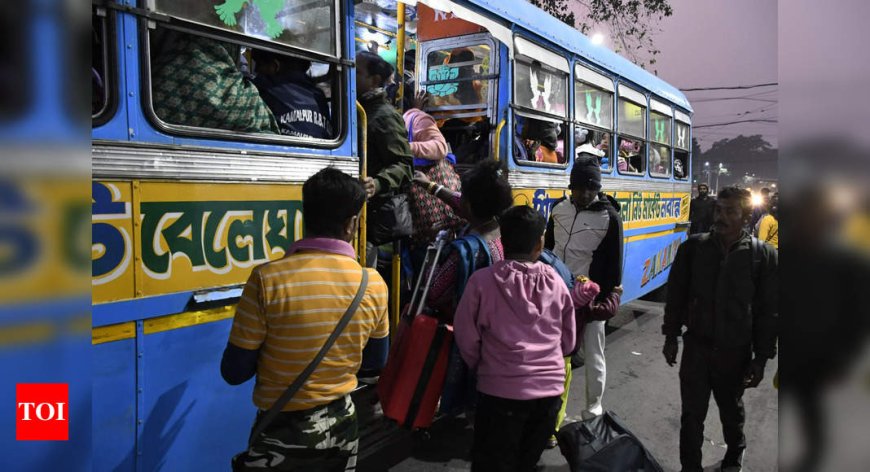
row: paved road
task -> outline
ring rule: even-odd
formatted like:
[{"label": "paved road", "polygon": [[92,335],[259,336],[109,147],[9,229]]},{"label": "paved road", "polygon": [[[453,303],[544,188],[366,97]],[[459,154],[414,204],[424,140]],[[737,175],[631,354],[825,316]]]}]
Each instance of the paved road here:
[{"label": "paved road", "polygon": [[[679,471],[678,445],[680,401],[677,368],[668,366],[660,354],[663,338],[660,333],[663,304],[643,301],[637,301],[623,307],[611,323],[607,338],[608,382],[604,400],[605,406],[619,415],[650,450],[667,472]],[[376,440],[364,440],[361,445],[361,459],[358,470],[362,472],[388,471],[405,472],[454,471],[468,470],[472,433],[471,428],[461,419],[449,421],[440,421],[434,425],[429,440],[399,431],[382,432]],[[770,382],[777,366],[775,359],[768,366],[764,381],[758,389],[748,390],[744,398],[748,418],[745,430],[749,445],[743,469],[748,472],[777,471],[778,441],[778,410],[777,395]],[[715,402],[711,403],[705,430],[704,463],[712,471],[718,464],[725,450]],[[569,421],[578,419],[585,379],[581,367],[574,371],[568,409]],[[569,471],[568,466],[557,449],[545,451],[539,464],[539,471]]]}]

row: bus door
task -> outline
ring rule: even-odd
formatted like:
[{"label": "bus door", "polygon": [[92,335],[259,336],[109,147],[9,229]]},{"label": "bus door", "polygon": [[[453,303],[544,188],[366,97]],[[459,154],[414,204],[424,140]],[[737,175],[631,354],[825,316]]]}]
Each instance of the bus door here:
[{"label": "bus door", "polygon": [[417,89],[425,89],[431,95],[430,106],[425,110],[434,117],[457,160],[457,166],[461,171],[484,159],[490,158],[497,115],[499,66],[499,43],[482,26],[436,10],[421,4],[418,8],[417,36],[419,43],[419,68],[417,74]]}]

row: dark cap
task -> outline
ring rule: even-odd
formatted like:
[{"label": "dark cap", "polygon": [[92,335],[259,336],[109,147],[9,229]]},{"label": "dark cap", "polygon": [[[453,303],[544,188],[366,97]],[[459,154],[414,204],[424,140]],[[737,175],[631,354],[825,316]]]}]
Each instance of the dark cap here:
[{"label": "dark cap", "polygon": [[601,170],[598,161],[596,157],[586,153],[580,153],[574,163],[570,177],[570,188],[601,190],[601,182]]}]

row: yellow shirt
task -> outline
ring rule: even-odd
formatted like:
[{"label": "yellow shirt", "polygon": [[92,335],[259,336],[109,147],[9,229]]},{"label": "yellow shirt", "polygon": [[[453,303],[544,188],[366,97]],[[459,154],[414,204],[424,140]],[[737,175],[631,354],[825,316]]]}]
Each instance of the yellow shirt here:
[{"label": "yellow shirt", "polygon": [[770,244],[775,248],[778,249],[778,222],[775,217],[767,213],[761,220],[759,224],[759,239]]},{"label": "yellow shirt", "polygon": [[[269,408],[317,354],[354,298],[361,280],[361,267],[353,257],[324,251],[306,251],[294,253],[282,259],[264,264],[254,269],[245,287],[235,315],[229,341],[240,348],[251,350],[260,349],[253,400],[257,407],[264,410]],[[366,268],[369,272],[369,282],[360,307],[330,350],[296,395],[285,407],[284,411],[307,409],[328,403],[349,393],[357,386],[356,374],[361,364],[363,349],[370,338],[384,338],[389,334],[387,285],[375,270]]]}]

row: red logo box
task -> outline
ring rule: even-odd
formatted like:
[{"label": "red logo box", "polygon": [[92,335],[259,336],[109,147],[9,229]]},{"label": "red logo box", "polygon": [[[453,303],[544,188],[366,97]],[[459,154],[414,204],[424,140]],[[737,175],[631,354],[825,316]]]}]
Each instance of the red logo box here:
[{"label": "red logo box", "polygon": [[16,440],[68,440],[69,430],[68,384],[16,384]]}]

